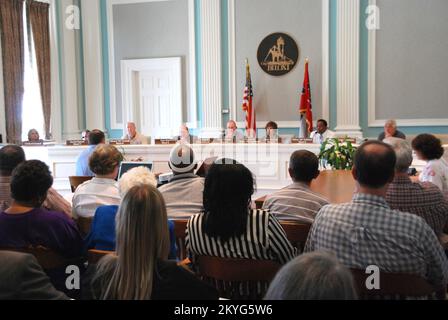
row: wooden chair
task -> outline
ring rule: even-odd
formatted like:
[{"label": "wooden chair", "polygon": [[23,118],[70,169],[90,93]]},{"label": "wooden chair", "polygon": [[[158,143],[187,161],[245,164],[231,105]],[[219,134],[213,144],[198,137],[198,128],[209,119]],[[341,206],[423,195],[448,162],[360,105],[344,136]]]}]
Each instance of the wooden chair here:
[{"label": "wooden chair", "polygon": [[350,269],[354,278],[358,293],[360,299],[366,300],[375,299],[385,299],[390,300],[427,298],[432,299],[438,299],[445,300],[446,288],[436,288],[430,284],[420,276],[401,273],[390,273],[380,272],[380,290],[368,290],[366,284],[366,280],[370,275],[365,273],[365,270],[359,269]]},{"label": "wooden chair", "polygon": [[115,254],[115,252],[113,251],[106,251],[102,250],[90,249],[87,253],[87,260],[89,265],[93,265],[98,263],[100,259],[109,254]]},{"label": "wooden chair", "polygon": [[275,262],[267,260],[237,259],[231,259],[208,256],[196,256],[196,263],[198,274],[203,280],[208,282],[216,288],[222,298],[237,300],[257,300],[263,298],[267,290],[270,283],[282,265]]},{"label": "wooden chair", "polygon": [[73,194],[78,186],[86,181],[90,180],[94,177],[88,176],[69,176],[69,180],[71,188]]},{"label": "wooden chair", "polygon": [[91,229],[91,225],[93,221],[93,217],[78,217],[76,220],[77,224],[82,236],[84,237],[88,235],[89,234]]},{"label": "wooden chair", "polygon": [[181,219],[177,220],[172,220],[174,223],[174,229],[176,241],[177,251],[177,257],[178,261],[182,261],[186,259],[187,257],[186,246],[185,242],[187,223],[188,223],[188,219]]},{"label": "wooden chair", "polygon": [[304,247],[307,240],[308,236],[311,226],[311,224],[292,221],[280,221],[281,224],[286,233],[288,239],[294,247],[298,248],[299,252],[303,252]]}]

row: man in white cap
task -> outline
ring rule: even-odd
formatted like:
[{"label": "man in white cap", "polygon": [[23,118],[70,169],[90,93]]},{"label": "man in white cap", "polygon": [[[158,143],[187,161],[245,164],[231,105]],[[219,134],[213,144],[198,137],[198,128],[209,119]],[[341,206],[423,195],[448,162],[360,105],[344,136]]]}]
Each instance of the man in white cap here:
[{"label": "man in white cap", "polygon": [[166,203],[167,213],[169,219],[188,219],[191,215],[199,213],[203,210],[203,201],[204,179],[194,174],[194,170],[198,167],[193,150],[188,144],[178,144],[171,150],[169,165],[173,172],[173,176],[168,184],[162,186],[158,189],[162,194]]}]

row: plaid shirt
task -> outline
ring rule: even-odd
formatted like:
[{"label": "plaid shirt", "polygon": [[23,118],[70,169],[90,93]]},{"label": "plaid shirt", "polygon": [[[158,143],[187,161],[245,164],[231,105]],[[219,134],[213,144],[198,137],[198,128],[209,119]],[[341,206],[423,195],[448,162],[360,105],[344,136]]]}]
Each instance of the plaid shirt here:
[{"label": "plaid shirt", "polygon": [[406,176],[396,176],[394,180],[390,185],[387,193],[386,200],[392,209],[394,209],[415,214],[423,218],[438,236],[442,233],[448,218],[448,201],[446,200],[438,187],[431,183],[413,183],[410,178]]},{"label": "plaid shirt", "polygon": [[384,272],[391,272],[415,274],[423,277],[434,285],[443,285],[447,283],[448,277],[448,262],[444,252],[437,238],[432,230],[420,217],[390,209],[384,198],[366,194],[356,194],[351,203],[324,206],[319,212],[311,229],[305,248],[305,252],[317,250],[329,250],[334,252],[342,263],[350,268],[364,269],[370,265],[376,265]]}]

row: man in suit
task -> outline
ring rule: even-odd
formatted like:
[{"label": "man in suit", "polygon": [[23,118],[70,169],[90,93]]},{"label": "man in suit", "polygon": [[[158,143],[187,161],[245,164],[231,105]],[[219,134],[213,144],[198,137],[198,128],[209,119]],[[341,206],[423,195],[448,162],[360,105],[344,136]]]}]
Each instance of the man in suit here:
[{"label": "man in suit", "polygon": [[51,283],[49,278],[42,269],[33,255],[15,252],[0,251],[0,300],[70,300],[65,294],[56,290]]}]

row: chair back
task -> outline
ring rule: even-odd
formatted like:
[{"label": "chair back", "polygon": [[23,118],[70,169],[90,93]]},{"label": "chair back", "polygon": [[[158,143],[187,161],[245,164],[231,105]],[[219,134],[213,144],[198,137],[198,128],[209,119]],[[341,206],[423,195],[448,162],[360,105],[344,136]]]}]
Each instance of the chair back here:
[{"label": "chair back", "polygon": [[303,252],[304,247],[307,240],[308,236],[311,226],[311,224],[292,221],[280,221],[281,225],[286,233],[288,239],[294,247],[298,248],[298,252]]},{"label": "chair back", "polygon": [[262,299],[267,291],[269,285],[281,266],[280,264],[273,261],[267,260],[237,259],[232,259],[208,256],[196,256],[196,263],[198,274],[202,279],[208,282],[218,290],[220,297],[235,300],[253,300]]},{"label": "chair back", "polygon": [[93,217],[78,217],[76,221],[77,223],[78,228],[81,233],[81,234],[84,238],[86,236],[90,233],[91,227],[91,225],[93,221]]},{"label": "chair back", "polygon": [[77,190],[76,189],[78,186],[86,181],[90,180],[94,177],[88,176],[69,176],[69,180],[71,188],[72,193],[73,193]]},{"label": "chair back", "polygon": [[98,263],[100,259],[109,254],[115,254],[115,251],[106,251],[102,250],[90,249],[87,253],[87,260],[89,265],[93,265]]},{"label": "chair back", "polygon": [[187,258],[186,246],[185,242],[187,223],[188,223],[188,219],[180,219],[178,220],[172,220],[174,223],[174,230],[176,242],[177,250],[177,257],[178,261],[181,261]]},{"label": "chair back", "polygon": [[367,300],[372,299],[383,299],[392,300],[425,298],[428,299],[445,299],[446,288],[436,288],[430,284],[420,276],[401,273],[390,273],[380,272],[379,285],[380,289],[377,290],[373,289],[371,290],[367,289],[366,281],[370,274],[366,274],[365,270],[352,268],[350,270],[353,276],[360,300],[361,299]]}]

